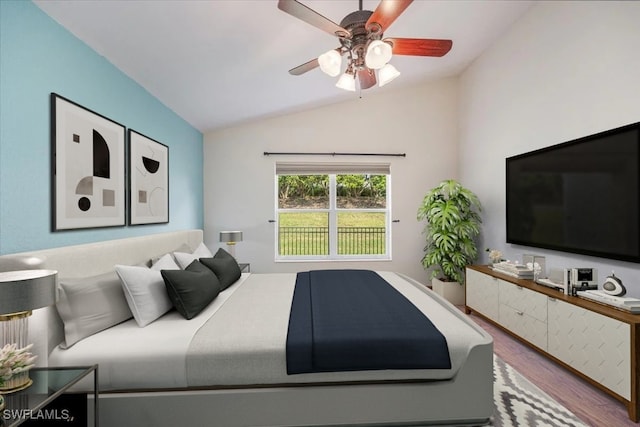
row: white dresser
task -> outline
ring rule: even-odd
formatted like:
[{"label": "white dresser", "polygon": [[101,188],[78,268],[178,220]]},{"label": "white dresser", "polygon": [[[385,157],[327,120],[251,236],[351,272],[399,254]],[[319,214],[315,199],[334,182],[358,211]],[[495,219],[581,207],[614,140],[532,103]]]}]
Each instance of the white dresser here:
[{"label": "white dresser", "polygon": [[567,296],[560,292],[528,280],[517,279],[494,271],[487,266],[469,266],[466,271],[466,312],[478,314],[516,336],[539,351],[587,380],[626,404],[630,419],[638,423],[640,415],[639,399],[640,385],[639,371],[640,367],[640,315],[634,315],[591,301],[576,297]]}]

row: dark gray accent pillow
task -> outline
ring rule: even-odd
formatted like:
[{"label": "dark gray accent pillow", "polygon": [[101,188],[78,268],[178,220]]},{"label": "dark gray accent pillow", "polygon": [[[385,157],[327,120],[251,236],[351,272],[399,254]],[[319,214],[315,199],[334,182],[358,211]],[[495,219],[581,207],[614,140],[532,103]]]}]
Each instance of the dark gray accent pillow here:
[{"label": "dark gray accent pillow", "polygon": [[198,314],[217,297],[222,288],[218,279],[212,271],[196,260],[191,263],[185,270],[161,270],[169,298],[178,312],[187,319],[191,319]]},{"label": "dark gray accent pillow", "polygon": [[241,277],[241,270],[237,262],[233,256],[220,247],[213,258],[200,258],[200,262],[210,269],[218,278],[222,286],[223,290],[227,288]]}]

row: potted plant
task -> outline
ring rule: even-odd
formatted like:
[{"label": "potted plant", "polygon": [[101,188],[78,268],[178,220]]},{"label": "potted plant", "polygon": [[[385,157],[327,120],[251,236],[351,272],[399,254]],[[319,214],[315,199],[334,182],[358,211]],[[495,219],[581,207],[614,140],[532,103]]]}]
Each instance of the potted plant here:
[{"label": "potted plant", "polygon": [[432,283],[433,289],[454,304],[459,305],[464,304],[464,270],[467,265],[472,263],[477,257],[477,249],[475,238],[479,235],[481,220],[479,213],[482,209],[478,197],[455,180],[445,180],[426,194],[418,211],[417,220],[426,220],[425,230],[426,240],[425,252],[422,262],[425,269],[433,268],[432,273]]}]

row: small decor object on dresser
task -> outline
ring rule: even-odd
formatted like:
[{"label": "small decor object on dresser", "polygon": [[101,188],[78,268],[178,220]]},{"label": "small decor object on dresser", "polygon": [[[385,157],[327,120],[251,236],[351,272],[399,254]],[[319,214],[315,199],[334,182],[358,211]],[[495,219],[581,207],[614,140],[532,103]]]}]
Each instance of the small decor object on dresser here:
[{"label": "small decor object on dresser", "polygon": [[607,277],[605,281],[602,286],[604,292],[610,295],[619,296],[624,296],[626,293],[626,289],[619,278],[618,279],[612,271],[612,275]]},{"label": "small decor object on dresser", "polygon": [[51,97],[52,152],[53,160],[53,190],[52,227],[54,231],[72,229],[114,226],[125,226],[125,127],[118,123],[56,94],[52,92]]},{"label": "small decor object on dresser", "polygon": [[491,265],[499,263],[499,262],[503,261],[503,254],[500,250],[488,248],[487,247],[485,251],[489,253],[488,254],[489,260]]},{"label": "small decor object on dresser", "polygon": [[129,168],[130,186],[130,225],[165,223],[169,222],[169,187],[168,146],[143,135],[129,128],[129,158],[130,164]]}]

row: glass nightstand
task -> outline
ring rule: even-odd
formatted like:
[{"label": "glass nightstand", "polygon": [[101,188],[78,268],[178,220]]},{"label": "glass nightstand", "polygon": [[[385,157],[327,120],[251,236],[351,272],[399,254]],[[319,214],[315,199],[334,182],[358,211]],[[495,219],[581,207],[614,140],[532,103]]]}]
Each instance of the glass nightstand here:
[{"label": "glass nightstand", "polygon": [[[98,427],[98,365],[83,367],[62,367],[34,368],[29,371],[33,384],[24,390],[4,395],[6,407],[0,412],[0,427],[59,425],[72,426],[91,426]],[[93,373],[93,392],[87,392],[84,386],[82,393],[68,390],[75,384],[91,375]],[[93,414],[88,409],[88,394],[93,394]]]}]

